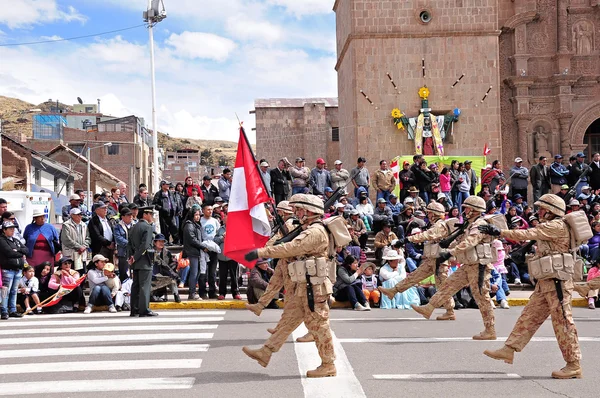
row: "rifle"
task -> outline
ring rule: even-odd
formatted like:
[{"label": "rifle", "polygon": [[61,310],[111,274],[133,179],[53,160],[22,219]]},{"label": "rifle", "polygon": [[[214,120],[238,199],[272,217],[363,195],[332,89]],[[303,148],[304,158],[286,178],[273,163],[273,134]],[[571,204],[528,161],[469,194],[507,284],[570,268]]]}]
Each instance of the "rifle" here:
[{"label": "rifle", "polygon": [[[465,219],[462,224],[454,224],[459,227],[451,234],[445,238],[441,240],[438,244],[440,248],[447,249],[451,243],[465,232],[469,225],[469,221]],[[436,261],[435,275],[439,275],[439,268],[442,262],[439,257]]]},{"label": "rifle", "polygon": [[567,193],[564,198],[565,204],[569,205],[568,204],[568,202],[575,196],[577,187],[582,181],[584,177],[585,179],[591,170],[592,169],[588,166],[582,173],[576,183],[571,187]]}]

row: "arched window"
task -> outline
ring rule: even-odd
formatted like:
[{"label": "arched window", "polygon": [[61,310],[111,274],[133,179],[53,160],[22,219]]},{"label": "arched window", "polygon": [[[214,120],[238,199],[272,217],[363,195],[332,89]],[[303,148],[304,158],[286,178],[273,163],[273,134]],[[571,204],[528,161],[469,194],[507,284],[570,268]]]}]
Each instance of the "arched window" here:
[{"label": "arched window", "polygon": [[592,158],[592,154],[596,152],[600,152],[600,119],[597,119],[589,126],[584,137],[584,144],[587,144],[586,151],[587,160],[590,160]]}]

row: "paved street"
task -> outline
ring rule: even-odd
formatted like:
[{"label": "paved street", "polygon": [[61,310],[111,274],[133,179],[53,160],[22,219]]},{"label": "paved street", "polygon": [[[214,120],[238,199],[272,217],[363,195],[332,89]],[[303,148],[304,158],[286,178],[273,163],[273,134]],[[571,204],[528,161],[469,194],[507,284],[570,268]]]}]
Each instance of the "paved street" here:
[{"label": "paved street", "polygon": [[[338,378],[308,380],[300,375],[319,364],[314,344],[288,342],[272,359],[268,370],[243,355],[240,348],[246,344],[257,348],[268,336],[265,328],[274,326],[280,315],[281,310],[265,310],[260,318],[246,311],[162,311],[158,318],[131,318],[126,314],[75,314],[51,316],[36,316],[0,322],[0,396],[34,395],[72,397],[199,397],[344,397],[439,397],[468,396],[487,397],[510,396],[545,397],[553,396],[588,397],[597,395],[597,365],[600,354],[600,339],[597,332],[600,321],[600,312],[577,308],[574,312],[583,351],[584,379],[563,381],[549,379],[551,371],[564,365],[549,322],[545,323],[525,352],[517,355],[513,366],[489,359],[482,354],[483,349],[501,347],[501,342],[476,342],[469,338],[483,327],[477,310],[460,310],[456,322],[424,321],[411,311],[377,311],[358,313],[348,310],[332,310],[332,325],[336,338]],[[522,308],[496,310],[498,335],[503,339],[507,336]],[[304,333],[302,327],[293,333],[296,338]]]}]

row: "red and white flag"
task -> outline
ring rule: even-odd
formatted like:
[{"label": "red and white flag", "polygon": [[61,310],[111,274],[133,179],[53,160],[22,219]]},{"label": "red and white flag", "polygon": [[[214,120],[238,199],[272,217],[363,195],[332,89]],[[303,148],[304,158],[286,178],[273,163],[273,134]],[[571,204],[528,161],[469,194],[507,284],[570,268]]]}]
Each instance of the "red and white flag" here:
[{"label": "red and white flag", "polygon": [[483,155],[486,156],[491,153],[491,150],[489,148],[487,142],[484,146]]},{"label": "red and white flag", "polygon": [[82,275],[74,284],[68,285],[61,285],[58,292],[52,300],[47,303],[40,306],[41,307],[48,307],[53,306],[60,302],[63,297],[82,284],[86,279],[86,275]]},{"label": "red and white flag", "polygon": [[244,255],[250,251],[264,247],[271,234],[271,228],[264,204],[271,201],[260,174],[255,159],[243,128],[240,126],[240,134],[230,194],[224,246],[224,255],[250,268],[254,267],[256,261],[249,262],[244,259]]}]

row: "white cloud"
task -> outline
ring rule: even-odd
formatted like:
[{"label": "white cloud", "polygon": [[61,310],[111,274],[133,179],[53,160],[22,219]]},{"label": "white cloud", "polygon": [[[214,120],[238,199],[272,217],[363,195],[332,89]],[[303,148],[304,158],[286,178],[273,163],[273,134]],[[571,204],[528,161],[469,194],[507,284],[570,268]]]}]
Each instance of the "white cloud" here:
[{"label": "white cloud", "polygon": [[334,0],[268,0],[268,3],[272,5],[284,7],[288,13],[294,14],[298,18],[308,15],[325,14],[331,13],[333,8]]},{"label": "white cloud", "polygon": [[177,56],[192,59],[200,58],[201,59],[210,59],[218,61],[225,61],[231,53],[236,48],[236,44],[232,40],[210,33],[184,31],[180,34],[172,33],[165,42],[174,48]]},{"label": "white cloud", "polygon": [[74,21],[84,23],[87,19],[84,15],[80,14],[74,7],[69,6],[64,9],[60,9],[56,0],[11,0],[9,4],[5,4],[0,15],[0,24],[7,25],[10,29],[21,28],[27,28],[36,25],[59,21],[70,22]]},{"label": "white cloud", "polygon": [[55,41],[64,39],[60,36],[56,35],[51,35],[53,36],[41,36],[40,38],[44,40],[48,40]]},{"label": "white cloud", "polygon": [[282,38],[282,28],[265,20],[261,21],[247,18],[241,15],[240,15],[227,18],[226,27],[227,31],[235,38],[239,40],[246,41],[258,40],[270,43],[276,42]]},{"label": "white cloud", "polygon": [[[145,65],[144,61],[147,55],[147,47],[129,42],[125,40],[120,36],[116,36],[115,38],[98,42],[91,44],[82,56],[88,55],[92,55],[97,62],[97,66],[109,71],[124,73],[139,73],[141,69],[144,73],[148,68]],[[145,66],[140,66],[142,64]]]},{"label": "white cloud", "polygon": [[[173,112],[166,106],[162,106],[159,110],[159,114],[162,115],[163,122],[159,131],[176,132],[176,137],[196,139],[200,138],[218,140],[237,141],[239,134],[239,126],[237,120],[233,118],[222,117],[214,118],[202,115],[195,115],[185,109]],[[255,133],[252,131],[246,131],[250,141],[255,142]]]}]

